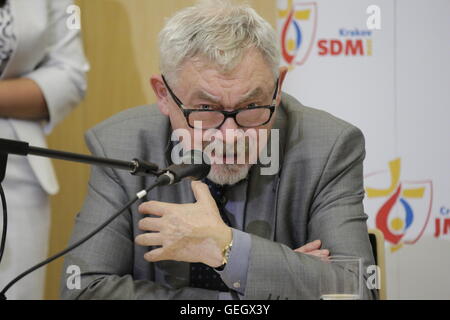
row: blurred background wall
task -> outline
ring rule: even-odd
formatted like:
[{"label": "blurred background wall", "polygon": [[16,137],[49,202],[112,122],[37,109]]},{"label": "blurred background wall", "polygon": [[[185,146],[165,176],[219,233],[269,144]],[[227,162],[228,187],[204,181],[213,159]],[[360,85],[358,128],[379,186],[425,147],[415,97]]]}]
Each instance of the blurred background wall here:
[{"label": "blurred background wall", "polygon": [[[195,0],[77,0],[81,10],[82,32],[86,55],[91,65],[91,70],[88,76],[88,91],[85,101],[62,123],[54,131],[49,138],[49,147],[73,152],[88,153],[83,136],[84,132],[101,121],[125,109],[154,102],[154,96],[149,84],[149,79],[152,74],[157,73],[159,60],[157,42],[157,36],[164,23],[165,18],[169,17],[179,9],[194,4]],[[65,248],[70,237],[75,215],[81,207],[86,193],[86,187],[89,176],[89,166],[59,161],[54,161],[61,188],[60,193],[52,198],[52,230],[50,236],[50,254],[55,253]],[[60,277],[62,270],[62,258],[47,266],[46,299],[58,299]],[[248,2],[267,20],[275,26],[276,16],[276,2],[271,0],[253,0]]]}]

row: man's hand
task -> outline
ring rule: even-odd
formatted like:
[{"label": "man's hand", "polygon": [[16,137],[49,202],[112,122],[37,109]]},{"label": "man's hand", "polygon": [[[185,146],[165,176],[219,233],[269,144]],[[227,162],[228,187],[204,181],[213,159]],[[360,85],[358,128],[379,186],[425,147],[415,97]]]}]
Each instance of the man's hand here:
[{"label": "man's hand", "polygon": [[328,257],[330,253],[328,249],[320,249],[321,247],[321,241],[319,240],[315,240],[315,241],[308,243],[305,245],[299,248],[294,250],[296,252],[307,254],[315,256],[322,258],[326,258]]},{"label": "man's hand", "polygon": [[154,262],[162,260],[172,260],[190,262],[201,262],[212,267],[222,266],[223,250],[232,240],[232,230],[223,222],[216,204],[206,184],[194,180],[191,185],[195,198],[198,202],[190,204],[176,204],[152,201],[141,204],[138,211],[142,214],[151,214],[159,217],[148,217],[139,221],[140,230],[155,232],[138,235],[135,240],[138,245],[147,246],[162,246],[146,253],[144,257],[147,261]]}]

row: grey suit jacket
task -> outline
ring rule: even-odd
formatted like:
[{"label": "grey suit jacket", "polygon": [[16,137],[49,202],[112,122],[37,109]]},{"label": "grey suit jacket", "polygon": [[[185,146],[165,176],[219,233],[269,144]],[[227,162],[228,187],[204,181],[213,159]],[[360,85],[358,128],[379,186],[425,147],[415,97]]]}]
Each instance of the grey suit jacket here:
[{"label": "grey suit jacket", "polygon": [[[249,259],[245,299],[317,299],[319,295],[320,274],[333,278],[340,271],[332,269],[323,272],[325,264],[317,258],[292,251],[314,239],[320,239],[333,255],[347,255],[363,257],[363,269],[374,264],[362,202],[364,196],[363,181],[364,137],[359,129],[325,112],[303,106],[289,95],[283,94],[281,104],[277,110],[274,128],[280,129],[280,168],[277,174],[270,176],[260,175],[260,166],[254,165],[250,173],[245,218],[244,231],[251,234],[252,246]],[[217,299],[219,292],[189,287],[189,263],[170,261],[158,262],[158,267],[164,270],[165,286],[155,278],[155,264],[145,261],[143,256],[149,249],[134,244],[134,237],[142,232],[137,228],[139,220],[144,217],[137,212],[138,202],[93,238],[67,255],[61,285],[62,299]],[[169,166],[171,128],[168,120],[154,105],[129,109],[109,119],[87,132],[87,144],[94,155],[120,159],[142,158],[164,167]],[[138,192],[152,183],[154,177],[135,177],[126,172],[94,167],[90,178],[87,198],[77,218],[71,242],[76,241],[107,219]],[[158,188],[149,193],[148,199],[177,203],[195,202],[188,180],[175,185]],[[72,273],[65,272],[70,265],[77,265],[82,273],[80,289],[74,289]],[[374,298],[377,294],[363,286],[363,298]]]}]

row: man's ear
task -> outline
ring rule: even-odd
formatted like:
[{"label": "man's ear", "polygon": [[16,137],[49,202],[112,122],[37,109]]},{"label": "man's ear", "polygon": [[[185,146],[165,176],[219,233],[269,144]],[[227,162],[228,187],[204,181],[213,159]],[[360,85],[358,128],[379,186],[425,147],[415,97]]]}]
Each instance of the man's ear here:
[{"label": "man's ear", "polygon": [[279,85],[278,89],[279,91],[277,95],[277,104],[278,106],[281,100],[281,93],[284,81],[286,77],[288,70],[289,69],[285,66],[279,68]]},{"label": "man's ear", "polygon": [[157,104],[159,109],[161,113],[167,116],[169,115],[169,101],[168,92],[165,86],[161,75],[153,75],[150,79],[150,84],[154,92],[157,99]]}]

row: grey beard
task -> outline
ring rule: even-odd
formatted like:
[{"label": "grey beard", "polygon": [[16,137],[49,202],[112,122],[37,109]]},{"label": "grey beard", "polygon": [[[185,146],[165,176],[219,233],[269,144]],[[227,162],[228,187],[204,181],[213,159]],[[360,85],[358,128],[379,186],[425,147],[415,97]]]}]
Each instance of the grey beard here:
[{"label": "grey beard", "polygon": [[252,165],[246,164],[242,165],[230,164],[225,164],[221,165],[213,165],[210,172],[207,177],[211,181],[219,185],[233,185],[244,179],[248,176],[250,169]]}]

